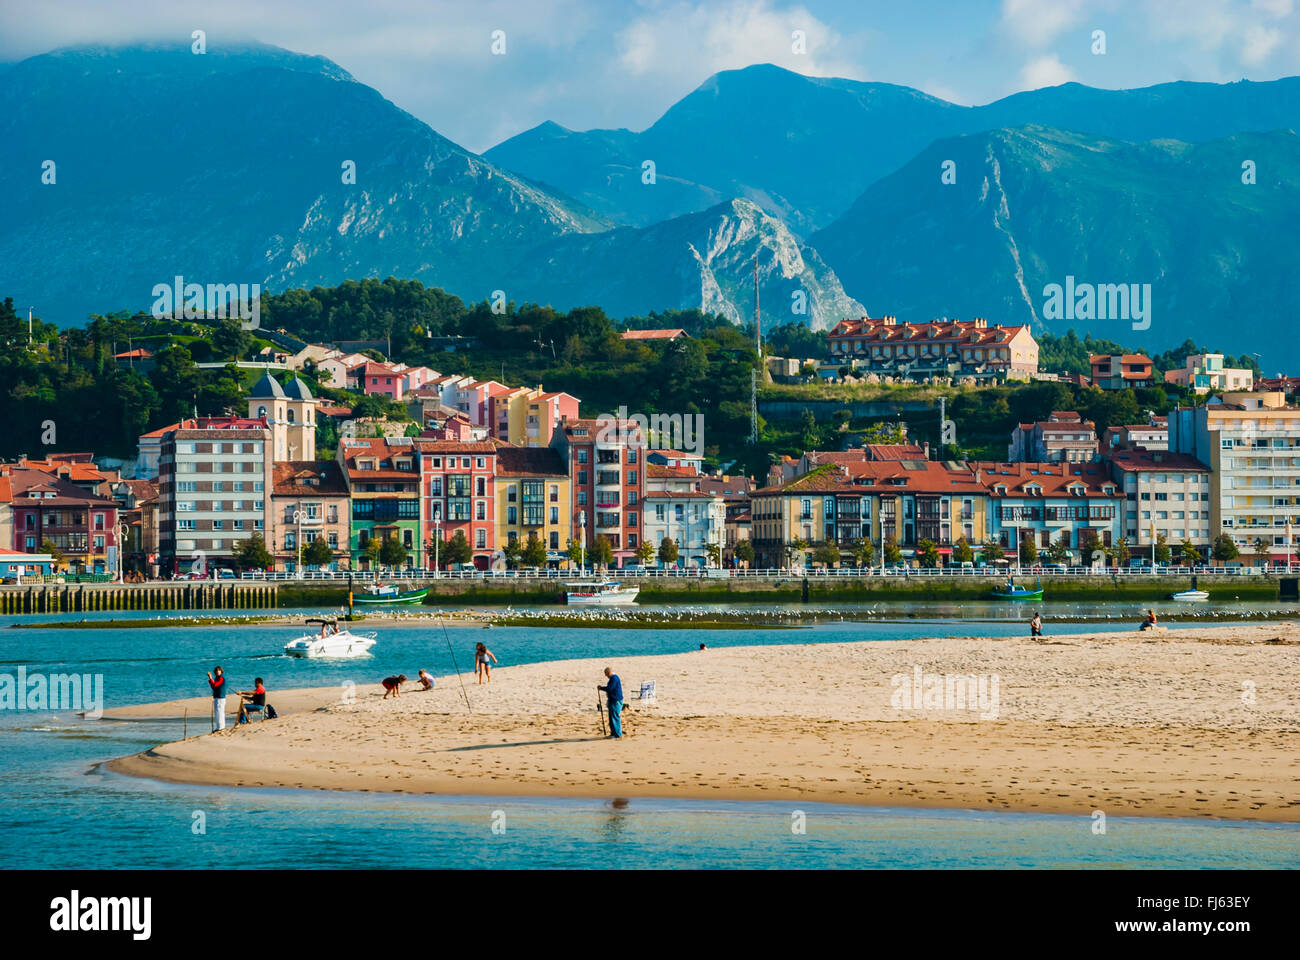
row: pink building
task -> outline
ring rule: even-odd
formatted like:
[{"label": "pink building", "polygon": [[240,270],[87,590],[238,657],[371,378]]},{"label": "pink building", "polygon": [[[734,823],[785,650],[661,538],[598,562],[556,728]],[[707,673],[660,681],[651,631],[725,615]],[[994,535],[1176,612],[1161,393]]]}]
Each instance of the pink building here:
[{"label": "pink building", "polygon": [[357,369],[350,371],[349,376],[355,379],[360,389],[368,395],[383,395],[400,402],[404,394],[403,375],[391,366],[373,361],[368,361]]}]

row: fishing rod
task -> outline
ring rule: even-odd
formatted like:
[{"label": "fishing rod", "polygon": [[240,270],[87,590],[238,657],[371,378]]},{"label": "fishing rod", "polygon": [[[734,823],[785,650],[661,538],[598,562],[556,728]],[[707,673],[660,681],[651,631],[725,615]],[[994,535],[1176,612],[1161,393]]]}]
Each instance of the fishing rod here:
[{"label": "fishing rod", "polygon": [[472,709],[456,659],[454,651],[454,647],[451,642],[444,620],[441,624],[444,635],[450,651],[453,663],[467,707],[467,711],[472,714]]}]

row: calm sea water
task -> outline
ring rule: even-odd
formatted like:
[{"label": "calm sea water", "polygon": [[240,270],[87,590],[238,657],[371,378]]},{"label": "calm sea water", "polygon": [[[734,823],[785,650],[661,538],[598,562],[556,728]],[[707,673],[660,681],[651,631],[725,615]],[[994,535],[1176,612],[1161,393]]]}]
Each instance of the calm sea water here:
[{"label": "calm sea water", "polygon": [[[98,763],[181,737],[180,721],[121,722],[84,720],[70,714],[4,711],[0,713],[0,868],[206,868],[254,861],[266,867],[397,867],[385,851],[401,849],[400,866],[505,868],[660,867],[1293,867],[1300,863],[1300,827],[1112,816],[1105,835],[1094,835],[1090,818],[977,812],[876,809],[815,804],[698,802],[630,798],[623,802],[477,797],[428,798],[284,790],[243,790],[171,786],[107,773]],[[219,661],[239,688],[259,674],[274,688],[373,682],[389,673],[425,667],[439,677],[452,673],[449,639],[462,669],[470,668],[473,643],[485,639],[505,665],[578,657],[604,658],[734,645],[872,640],[970,633],[980,608],[964,605],[947,616],[892,620],[908,611],[877,605],[879,618],[866,623],[834,622],[798,629],[697,630],[502,628],[375,625],[381,638],[371,659],[339,663],[294,660],[280,655],[282,644],[303,630],[290,626],[75,629],[0,629],[0,671],[103,673],[107,706],[205,694],[205,671]],[[1138,607],[1091,604],[1074,612],[1097,621],[1096,629],[1130,629]],[[1021,635],[1023,623],[1007,620],[979,623],[982,635]],[[806,832],[791,831],[796,809],[806,818]]]}]

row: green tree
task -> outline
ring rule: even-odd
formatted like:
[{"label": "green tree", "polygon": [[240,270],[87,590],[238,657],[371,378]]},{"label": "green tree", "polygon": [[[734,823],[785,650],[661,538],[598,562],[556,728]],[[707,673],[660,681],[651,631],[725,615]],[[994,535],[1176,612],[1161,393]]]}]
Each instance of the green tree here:
[{"label": "green tree", "polygon": [[747,567],[752,566],[755,560],[755,552],[751,541],[747,538],[738,540],[733,549],[733,555],[735,559],[745,563]]},{"label": "green tree", "polygon": [[1068,532],[1063,531],[1058,539],[1051,543],[1045,552],[1045,556],[1050,562],[1063,564],[1069,562],[1071,558],[1070,549],[1068,545]]},{"label": "green tree", "polygon": [[508,568],[513,569],[517,566],[524,550],[523,546],[517,537],[512,537],[507,539],[506,545],[502,548],[506,559]]},{"label": "green tree", "polygon": [[252,346],[253,340],[252,336],[248,331],[243,329],[240,320],[233,318],[227,318],[220,321],[211,335],[211,340],[214,351],[220,358],[237,361],[242,360]]},{"label": "green tree", "polygon": [[1162,533],[1158,535],[1155,548],[1155,559],[1157,563],[1167,563],[1171,560],[1172,553],[1171,549],[1167,542],[1166,536]]},{"label": "green tree", "polygon": [[1212,555],[1214,559],[1223,563],[1229,562],[1237,559],[1239,555],[1239,550],[1232,538],[1221,533],[1215,540],[1213,544]]},{"label": "green tree", "polygon": [[1252,545],[1255,559],[1255,566],[1268,566],[1270,558],[1270,553],[1268,545],[1262,537],[1257,537]]},{"label": "green tree", "polygon": [[642,540],[636,549],[635,556],[638,562],[642,566],[646,566],[655,557],[655,549],[652,543],[647,540]]},{"label": "green tree", "polygon": [[919,563],[922,567],[929,568],[935,568],[939,565],[940,559],[940,555],[935,542],[929,539],[923,539],[918,542],[916,554]]},{"label": "green tree", "polygon": [[55,567],[56,567],[64,562],[64,555],[54,541],[48,537],[44,537],[41,542],[40,551],[51,556]]},{"label": "green tree", "polygon": [[612,563],[614,558],[612,544],[608,537],[602,534],[596,537],[588,554],[589,562],[594,566],[607,567]]},{"label": "green tree", "polygon": [[400,540],[392,535],[384,536],[380,547],[379,558],[384,565],[390,568],[398,568],[405,565],[408,555],[408,550]]},{"label": "green tree", "polygon": [[952,555],[952,560],[957,563],[965,563],[974,561],[974,552],[971,546],[964,536],[959,538],[953,546]]},{"label": "green tree", "polygon": [[717,567],[721,565],[721,549],[716,543],[710,542],[705,545],[705,552],[710,566]]},{"label": "green tree", "polygon": [[325,537],[319,536],[307,543],[302,552],[302,562],[308,566],[320,567],[327,566],[333,562],[334,554]]},{"label": "green tree", "polygon": [[661,542],[658,549],[658,560],[666,566],[675,566],[679,557],[679,547],[673,539],[665,537]]},{"label": "green tree", "polygon": [[1039,551],[1035,540],[1033,531],[1022,531],[1021,537],[1018,548],[1019,562],[1024,565],[1032,565],[1037,562]]},{"label": "green tree", "polygon": [[1119,566],[1126,566],[1131,558],[1131,549],[1127,538],[1120,538],[1115,544],[1114,555],[1115,563]]},{"label": "green tree", "polygon": [[1083,529],[1079,535],[1079,548],[1083,564],[1090,567],[1093,562],[1093,555],[1101,546],[1100,537],[1094,529]]},{"label": "green tree", "polygon": [[862,567],[868,567],[873,564],[875,551],[874,543],[869,537],[854,540],[851,549],[851,554],[857,566]]},{"label": "green tree", "polygon": [[893,564],[900,562],[903,558],[902,552],[895,538],[891,535],[885,539],[883,550],[886,563]]},{"label": "green tree", "polygon": [[808,549],[808,543],[801,537],[797,537],[786,543],[784,550],[787,566],[793,566],[795,555],[801,554]]},{"label": "green tree", "polygon": [[274,564],[274,558],[268,550],[263,536],[259,533],[254,533],[251,537],[239,541],[234,550],[234,563],[243,570],[265,570],[271,568]]},{"label": "green tree", "polygon": [[584,548],[579,540],[569,539],[567,544],[566,553],[571,565],[577,567],[584,562]]},{"label": "green tree", "polygon": [[1190,539],[1183,539],[1180,545],[1181,564],[1192,566],[1200,563],[1202,559],[1200,551]]},{"label": "green tree", "polygon": [[840,562],[841,556],[839,548],[832,540],[828,538],[817,543],[813,551],[813,561],[829,569]]},{"label": "green tree", "polygon": [[455,534],[443,544],[440,554],[440,561],[450,566],[456,564],[463,564],[471,562],[473,558],[473,551],[468,542],[464,530],[457,530]]},{"label": "green tree", "polygon": [[997,539],[989,538],[981,546],[979,561],[984,564],[990,565],[1004,558],[1005,551],[1001,543]]},{"label": "green tree", "polygon": [[541,568],[546,565],[548,553],[545,542],[534,534],[531,534],[521,553],[520,559],[525,566],[536,568]]}]

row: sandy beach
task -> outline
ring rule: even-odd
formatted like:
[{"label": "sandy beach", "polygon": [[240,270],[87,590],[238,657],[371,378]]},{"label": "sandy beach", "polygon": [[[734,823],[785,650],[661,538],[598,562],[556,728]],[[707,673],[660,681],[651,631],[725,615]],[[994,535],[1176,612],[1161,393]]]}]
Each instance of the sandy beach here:
[{"label": "sandy beach", "polygon": [[420,793],[705,798],[799,801],[1106,815],[1193,816],[1300,822],[1300,628],[1292,623],[1265,624],[1054,636],[1045,640],[960,638],[818,644],[793,642],[781,646],[733,647],[610,661],[633,699],[643,681],[655,680],[657,699],[651,706],[630,700],[629,735],[620,741],[601,739],[595,688],[607,661],[573,660],[499,668],[486,686],[465,675],[471,713],[454,677],[440,678],[434,691],[381,700],[380,686],[270,692],[281,718],[208,735],[206,698],[106,710],[109,719],[189,715],[205,733],[110,763],[119,772],[179,783]]}]

